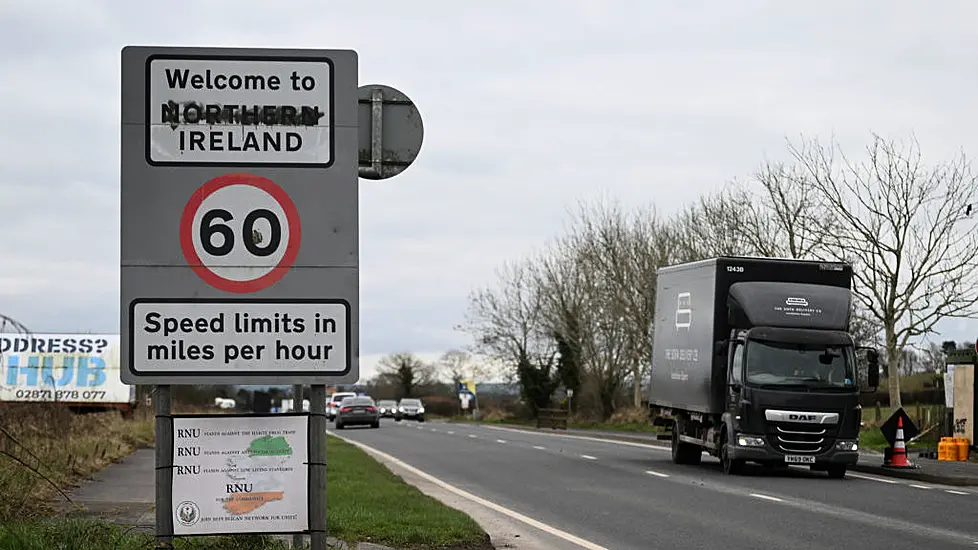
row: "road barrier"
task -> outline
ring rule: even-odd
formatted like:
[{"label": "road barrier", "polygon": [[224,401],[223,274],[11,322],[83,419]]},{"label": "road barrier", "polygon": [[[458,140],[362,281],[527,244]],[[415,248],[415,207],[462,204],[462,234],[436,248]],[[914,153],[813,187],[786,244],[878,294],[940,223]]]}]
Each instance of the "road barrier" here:
[{"label": "road barrier", "polygon": [[536,428],[567,429],[568,413],[567,409],[539,409],[536,424]]}]

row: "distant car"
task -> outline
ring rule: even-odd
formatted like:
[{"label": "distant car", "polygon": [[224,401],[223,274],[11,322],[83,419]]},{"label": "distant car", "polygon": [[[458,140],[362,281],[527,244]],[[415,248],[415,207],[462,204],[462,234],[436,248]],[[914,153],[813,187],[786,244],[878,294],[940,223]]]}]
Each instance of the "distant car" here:
[{"label": "distant car", "polygon": [[423,404],[420,399],[404,398],[399,402],[397,410],[395,414],[395,421],[400,421],[403,419],[417,420],[419,422],[424,422],[424,416],[425,410]]},{"label": "distant car", "polygon": [[398,405],[398,403],[394,400],[381,400],[377,402],[377,406],[379,410],[380,416],[383,418],[394,418]]},{"label": "distant car", "polygon": [[335,420],[341,403],[344,399],[352,397],[357,397],[357,394],[353,392],[337,392],[332,395],[326,411],[327,418],[331,421]]},{"label": "distant car", "polygon": [[361,425],[368,425],[372,428],[380,428],[380,415],[373,399],[369,397],[352,397],[344,399],[340,404],[335,421],[336,430],[343,429],[348,426]]}]

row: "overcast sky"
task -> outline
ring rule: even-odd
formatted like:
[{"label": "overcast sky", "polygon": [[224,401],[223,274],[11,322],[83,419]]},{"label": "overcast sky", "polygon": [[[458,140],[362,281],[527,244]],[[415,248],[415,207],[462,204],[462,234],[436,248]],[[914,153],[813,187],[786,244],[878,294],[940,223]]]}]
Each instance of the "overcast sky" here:
[{"label": "overcast sky", "polygon": [[[755,169],[763,159],[783,157],[785,135],[834,136],[854,152],[868,142],[870,130],[898,138],[915,132],[929,160],[945,159],[961,148],[978,155],[978,1],[935,2],[885,1],[843,2],[723,1],[676,3],[633,1],[355,2],[168,1],[151,8],[144,2],[76,0],[6,0],[0,3],[0,99],[6,117],[0,131],[0,232],[0,309],[37,331],[119,332],[119,58],[124,44],[349,48],[359,52],[360,83],[386,83],[405,91],[422,109],[427,140],[417,163],[393,181],[361,181],[361,364],[367,375],[379,355],[402,350],[434,355],[467,342],[452,326],[461,322],[469,290],[490,281],[499,262],[526,254],[560,231],[568,208],[581,199],[611,196],[629,204],[655,203],[664,214]],[[974,340],[978,323],[954,320],[941,326],[946,338]]]}]

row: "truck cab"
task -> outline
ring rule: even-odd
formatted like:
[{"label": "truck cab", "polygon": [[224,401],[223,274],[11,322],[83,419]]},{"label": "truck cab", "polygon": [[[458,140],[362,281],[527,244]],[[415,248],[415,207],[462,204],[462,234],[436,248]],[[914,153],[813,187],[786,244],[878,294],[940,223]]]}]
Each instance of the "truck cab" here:
[{"label": "truck cab", "polygon": [[834,477],[843,477],[847,465],[858,461],[858,438],[861,422],[856,348],[847,332],[757,327],[744,331],[737,331],[728,342],[721,342],[718,346],[728,359],[727,396],[723,422],[730,427],[726,456],[720,452],[726,473],[735,473],[746,460],[769,465],[802,464],[825,470]]}]

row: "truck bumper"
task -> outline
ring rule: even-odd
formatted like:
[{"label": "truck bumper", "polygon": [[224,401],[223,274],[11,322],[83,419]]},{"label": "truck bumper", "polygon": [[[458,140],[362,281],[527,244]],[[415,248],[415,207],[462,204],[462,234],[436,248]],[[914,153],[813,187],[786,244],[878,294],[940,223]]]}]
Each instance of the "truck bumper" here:
[{"label": "truck bumper", "polygon": [[[811,465],[813,463],[786,463],[785,458],[787,454],[766,445],[762,447],[753,447],[733,446],[729,448],[729,454],[732,459],[749,461],[772,465],[776,464]],[[834,446],[820,454],[814,455],[815,459],[814,465],[841,464],[850,465],[858,463],[859,453],[856,451],[847,451],[837,450]]]}]

